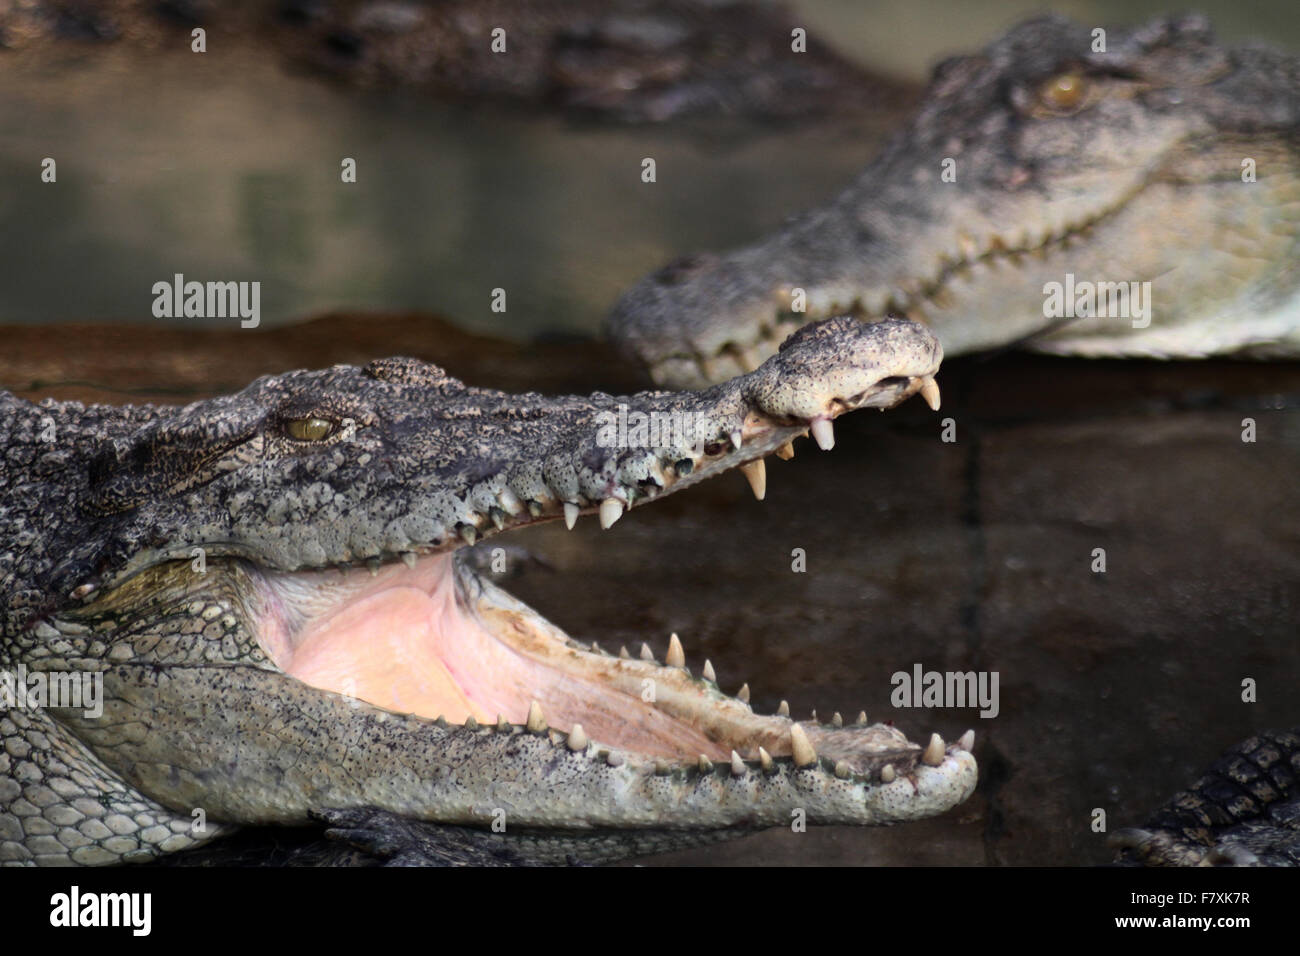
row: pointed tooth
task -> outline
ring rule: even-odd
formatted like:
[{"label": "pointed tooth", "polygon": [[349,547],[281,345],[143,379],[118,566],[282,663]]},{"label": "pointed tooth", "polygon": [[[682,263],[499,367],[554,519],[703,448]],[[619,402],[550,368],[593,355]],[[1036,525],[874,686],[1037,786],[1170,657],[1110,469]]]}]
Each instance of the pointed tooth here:
[{"label": "pointed tooth", "polygon": [[529,732],[540,733],[547,730],[547,725],[539,703],[534,699],[530,703],[526,721],[526,728]]},{"label": "pointed tooth", "polygon": [[740,776],[745,774],[747,768],[738,753],[733,749],[731,752],[731,771],[734,776]]},{"label": "pointed tooth", "polygon": [[932,410],[937,412],[940,408],[940,393],[939,388],[933,376],[926,376],[923,380],[922,385],[919,391],[923,398]]},{"label": "pointed tooth", "polygon": [[958,748],[967,752],[971,752],[975,741],[975,735],[973,730],[968,729],[965,733],[962,734],[957,743]]},{"label": "pointed tooth", "polygon": [[461,527],[460,534],[467,545],[472,546],[478,541],[478,534],[477,529],[472,525],[466,524]]},{"label": "pointed tooth", "polygon": [[672,632],[665,660],[666,664],[671,667],[685,668],[685,659],[684,650],[677,634]]},{"label": "pointed tooth", "polygon": [[489,511],[489,516],[498,531],[505,530],[507,515],[503,509],[496,507],[492,507]]},{"label": "pointed tooth", "polygon": [[625,660],[631,659],[631,655],[624,644],[620,649],[618,657]]},{"label": "pointed tooth", "polygon": [[844,724],[842,715],[838,712],[834,712],[832,720],[833,727],[842,728]]},{"label": "pointed tooth", "polygon": [[503,715],[497,714],[496,729],[500,732],[504,732],[509,731],[510,727],[509,723]]},{"label": "pointed tooth", "polygon": [[850,776],[851,770],[847,761],[841,760],[835,764],[834,773],[837,778],[846,779]]},{"label": "pointed tooth", "polygon": [[770,771],[773,766],[773,759],[769,753],[762,747],[759,747],[759,758],[761,768],[765,771]]},{"label": "pointed tooth", "polygon": [[379,574],[381,563],[378,558],[370,558],[365,562],[371,576],[374,577]]},{"label": "pointed tooth", "polygon": [[543,514],[544,509],[541,502],[531,499],[527,503],[527,510],[531,517],[538,518]]},{"label": "pointed tooth", "polygon": [[602,529],[608,529],[622,516],[624,509],[624,504],[621,500],[611,497],[602,501],[599,507],[599,520]]},{"label": "pointed tooth", "polygon": [[810,718],[813,723],[819,723],[816,709],[815,708],[811,710],[811,716]]},{"label": "pointed tooth", "polygon": [[893,782],[896,777],[896,772],[894,766],[886,764],[880,771],[880,781],[887,784]]},{"label": "pointed tooth", "polygon": [[750,691],[748,683],[744,683],[737,693],[736,698],[745,703],[749,703],[750,699]]},{"label": "pointed tooth", "polygon": [[698,759],[698,768],[702,774],[709,774],[714,770],[713,765],[705,755],[701,754]]},{"label": "pointed tooth", "polygon": [[412,570],[416,567],[417,559],[415,552],[407,551],[408,552],[403,552],[401,556],[404,563]]},{"label": "pointed tooth", "polygon": [[612,767],[617,767],[622,766],[625,762],[624,756],[620,753],[614,751],[610,751],[605,758],[607,764]]},{"label": "pointed tooth", "polygon": [[810,429],[813,437],[820,448],[824,451],[830,451],[834,446],[834,439],[833,428],[830,418],[817,418],[810,423]]},{"label": "pointed tooth", "polygon": [[588,738],[580,723],[575,723],[572,728],[568,736],[567,745],[569,750],[576,752],[585,750],[589,742]]},{"label": "pointed tooth", "polygon": [[791,441],[786,443],[775,451],[776,456],[783,460],[790,460],[795,456],[795,452],[793,442]]},{"label": "pointed tooth", "polygon": [[789,718],[790,714],[790,708],[788,702],[784,700],[782,700],[779,705],[777,712],[778,716]]},{"label": "pointed tooth", "polygon": [[517,515],[521,513],[524,506],[518,497],[508,488],[502,488],[497,497],[502,508],[510,515]]},{"label": "pointed tooth", "polygon": [[729,437],[734,450],[742,448],[743,436],[741,430],[738,429],[731,432]]},{"label": "pointed tooth", "polygon": [[762,458],[739,467],[747,480],[756,499],[760,501],[764,500],[766,489],[766,478],[765,463]]},{"label": "pointed tooth", "polygon": [[655,662],[654,656],[651,650],[647,644],[643,642],[641,646],[640,653],[641,660],[649,662]]},{"label": "pointed tooth", "polygon": [[921,761],[930,766],[938,766],[942,764],[944,757],[945,747],[943,739],[936,733],[932,733],[930,740],[921,757]]},{"label": "pointed tooth", "polygon": [[479,728],[479,724],[473,715],[469,715],[464,722],[465,729],[472,731],[477,731]]},{"label": "pointed tooth", "polygon": [[593,641],[590,646],[591,651],[594,653],[604,653],[597,642]]},{"label": "pointed tooth", "polygon": [[565,502],[563,506],[564,518],[566,526],[570,531],[574,528],[580,512],[580,508],[576,503],[570,502]]},{"label": "pointed tooth", "polygon": [[792,724],[791,733],[792,752],[795,765],[799,768],[817,763],[817,755],[801,726],[797,724]]},{"label": "pointed tooth", "polygon": [[444,715],[439,714],[434,723],[442,729],[447,729],[449,725]]},{"label": "pointed tooth", "polygon": [[860,711],[856,721],[857,726],[866,726],[868,722],[868,718],[865,711]]},{"label": "pointed tooth", "polygon": [[716,675],[710,661],[706,659],[702,671],[702,677],[706,680],[716,683]]}]

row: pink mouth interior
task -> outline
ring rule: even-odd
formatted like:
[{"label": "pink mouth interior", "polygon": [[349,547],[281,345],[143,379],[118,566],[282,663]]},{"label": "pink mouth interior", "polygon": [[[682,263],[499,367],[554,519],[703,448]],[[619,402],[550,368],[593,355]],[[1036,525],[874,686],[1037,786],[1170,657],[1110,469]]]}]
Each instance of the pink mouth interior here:
[{"label": "pink mouth interior", "polygon": [[269,601],[262,632],[263,645],[281,670],[311,686],[351,696],[390,710],[462,723],[471,716],[481,723],[493,723],[501,716],[514,725],[526,722],[531,701],[538,701],[549,724],[566,732],[578,722],[592,739],[650,755],[679,758],[727,758],[732,745],[641,699],[642,679],[629,679],[619,671],[644,662],[625,662],[575,649],[559,630],[521,608],[477,606],[469,611],[459,599],[450,555],[421,558],[412,568],[400,563],[383,566],[375,576],[365,569],[267,575]]}]

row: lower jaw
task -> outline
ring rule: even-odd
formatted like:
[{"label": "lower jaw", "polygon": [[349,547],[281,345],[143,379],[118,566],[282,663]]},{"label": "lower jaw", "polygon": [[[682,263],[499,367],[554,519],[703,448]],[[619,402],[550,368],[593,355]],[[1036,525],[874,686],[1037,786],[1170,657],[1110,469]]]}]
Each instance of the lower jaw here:
[{"label": "lower jaw", "polygon": [[[319,689],[354,697],[385,709],[458,724],[545,725],[568,734],[580,733],[607,748],[670,765],[797,756],[796,734],[823,758],[858,775],[877,776],[888,767],[906,771],[925,755],[893,727],[813,721],[796,724],[786,715],[759,716],[744,701],[721,693],[713,681],[691,675],[678,644],[670,646],[667,663],[631,659],[575,643],[557,627],[447,554],[424,557],[413,567],[385,567],[374,580],[366,571],[320,572],[319,594],[342,596],[339,604],[306,625],[295,626],[287,614],[271,614],[262,639],[271,658],[289,675]],[[310,580],[301,575],[267,575],[270,592],[282,599],[288,589],[315,595]]]}]

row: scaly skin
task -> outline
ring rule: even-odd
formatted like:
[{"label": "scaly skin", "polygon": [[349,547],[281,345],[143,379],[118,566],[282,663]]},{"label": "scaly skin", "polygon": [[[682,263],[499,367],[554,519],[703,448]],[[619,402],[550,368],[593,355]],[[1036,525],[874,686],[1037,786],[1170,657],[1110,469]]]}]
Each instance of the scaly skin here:
[{"label": "scaly skin", "polygon": [[1264,731],[1228,749],[1192,787],[1176,795],[1150,818],[1144,828],[1117,831],[1108,841],[1122,863],[1152,866],[1300,866],[1300,727],[1289,731]]},{"label": "scaly skin", "polygon": [[[561,848],[594,833],[606,859],[624,831],[629,855],[656,844],[651,831],[695,831],[701,840],[787,822],[800,807],[812,823],[886,824],[940,813],[969,796],[976,781],[969,734],[952,747],[935,737],[922,749],[890,726],[794,724],[786,716],[760,717],[705,678],[691,677],[675,640],[663,665],[581,647],[450,553],[465,544],[538,521],[597,511],[606,527],[623,512],[733,466],[744,466],[761,492],[760,458],[811,428],[822,445],[830,444],[830,418],[856,407],[888,407],[921,390],[931,399],[941,352],[932,334],[910,322],[863,326],[845,318],[806,328],[757,372],[702,392],[551,398],[468,388],[436,367],[406,358],[261,378],[237,394],[177,408],[28,403],[0,393],[0,601],[0,669],[103,675],[103,715],[95,718],[74,707],[13,707],[0,716],[0,859],[9,864],[134,862],[202,843],[238,824],[356,823],[355,810],[483,828],[502,810],[509,827],[531,835],[511,857],[545,858],[546,831]],[[459,620],[457,636],[478,628],[549,676],[469,710],[461,725],[378,705],[391,690],[342,664],[343,692],[323,680],[298,679],[308,644],[293,644],[331,607],[353,608],[357,594],[411,596],[420,598]],[[703,431],[619,449],[602,446],[597,416],[624,403],[633,411],[694,413]],[[661,735],[672,756],[620,745],[622,725]],[[382,658],[394,633],[384,623],[366,634],[361,656]],[[534,706],[558,709],[554,729]],[[206,831],[191,829],[196,808],[207,817]],[[653,704],[639,697],[648,681],[658,688]]]},{"label": "scaly skin", "polygon": [[[644,279],[621,298],[609,316],[609,334],[627,353],[648,365],[658,384],[697,388],[757,366],[798,324],[849,311],[867,322],[897,312],[933,327],[949,356],[1022,342],[1042,351],[1090,356],[1198,357],[1222,353],[1293,357],[1300,343],[1300,59],[1264,48],[1223,49],[1200,18],[1189,17],[1107,32],[1107,53],[1092,53],[1091,28],[1052,17],[1018,25],[978,55],[951,59],[938,67],[918,113],[843,193],[758,243],[723,254],[687,257]],[[1088,282],[1152,282],[1149,327],[1134,328],[1131,317],[1058,320],[1045,316],[1045,284],[1065,282],[1066,273]],[[1242,182],[1245,159],[1254,160],[1256,182]],[[796,312],[798,288],[806,294],[806,311]]]}]

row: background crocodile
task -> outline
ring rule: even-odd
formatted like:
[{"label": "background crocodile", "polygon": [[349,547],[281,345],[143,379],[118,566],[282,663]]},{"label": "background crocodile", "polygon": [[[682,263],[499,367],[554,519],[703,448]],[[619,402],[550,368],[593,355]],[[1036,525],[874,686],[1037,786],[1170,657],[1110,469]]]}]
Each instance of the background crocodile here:
[{"label": "background crocodile", "polygon": [[1117,850],[1121,862],[1157,866],[1300,866],[1300,727],[1287,731],[1264,731],[1229,748],[1190,788],[1177,794],[1151,816],[1144,828],[1120,830],[1111,837],[1109,844]]},{"label": "background crocodile", "polygon": [[[2,397],[3,448],[3,665],[25,688],[61,674],[98,675],[103,681],[102,715],[69,700],[10,706],[0,721],[0,859],[7,863],[136,861],[202,843],[236,823],[307,824],[310,813],[366,809],[453,824],[578,831],[525,839],[526,858],[564,857],[580,844],[601,858],[783,823],[803,811],[811,822],[890,823],[939,813],[969,796],[976,783],[971,734],[948,746],[936,734],[921,748],[891,727],[843,720],[793,722],[784,706],[771,718],[752,714],[745,686],[733,698],[719,692],[710,662],[693,678],[675,634],[660,666],[644,643],[637,659],[578,644],[449,552],[512,527],[595,512],[607,528],[630,508],[739,465],[760,499],[766,490],[762,457],[810,430],[824,449],[833,444],[830,419],[856,407],[889,407],[918,392],[937,405],[938,342],[920,326],[900,321],[867,327],[846,319],[808,328],[759,371],[703,393],[552,399],[469,388],[432,366],[406,358],[265,377],[238,394],[177,408],[88,406]],[[604,412],[615,422],[653,413],[675,422],[673,432],[610,444]],[[637,831],[620,840],[593,831]],[[212,821],[195,831],[197,809]]]},{"label": "background crocodile", "polygon": [[790,121],[859,111],[864,100],[891,111],[911,99],[912,90],[849,62],[805,28],[800,52],[794,52],[792,30],[801,23],[786,7],[771,2],[670,0],[651,5],[631,0],[441,0],[435,4],[410,0],[163,0],[41,0],[29,3],[0,3],[0,51],[30,68],[93,54],[99,48],[125,48],[136,55],[189,54],[192,29],[205,29],[207,49],[242,47],[345,84],[370,88],[421,90],[449,99],[500,102],[559,109],[602,121],[657,122],[691,116],[739,116]]},{"label": "background crocodile", "polygon": [[[764,241],[721,255],[697,255],[675,261],[626,292],[609,315],[609,332],[624,350],[647,364],[658,383],[695,387],[756,366],[800,323],[849,310],[866,321],[896,312],[927,322],[937,331],[949,356],[1025,341],[1038,350],[1093,356],[1195,357],[1230,352],[1279,357],[1300,352],[1300,59],[1264,48],[1223,49],[1200,17],[1161,19],[1131,30],[1108,30],[1104,52],[1096,52],[1091,28],[1050,16],[1019,25],[977,55],[951,59],[938,66],[918,113],[846,190],[822,208],[802,214]],[[1146,317],[1135,312],[1062,319],[1046,314],[1046,283],[1150,282]]]}]

